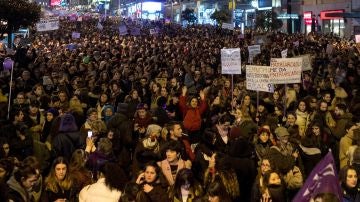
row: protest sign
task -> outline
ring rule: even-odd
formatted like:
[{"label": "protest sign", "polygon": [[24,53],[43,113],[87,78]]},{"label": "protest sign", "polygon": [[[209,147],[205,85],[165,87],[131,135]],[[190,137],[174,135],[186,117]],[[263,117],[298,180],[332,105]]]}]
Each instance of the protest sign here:
[{"label": "protest sign", "polygon": [[270,78],[269,80],[270,74],[270,67],[268,66],[263,66],[247,65],[246,68],[246,89],[249,90],[260,91],[269,92],[273,92],[274,89],[272,84],[270,84]]},{"label": "protest sign", "polygon": [[234,30],[234,27],[232,23],[223,23],[222,25],[222,29]]},{"label": "protest sign", "polygon": [[301,81],[301,76],[303,59],[301,58],[272,58],[270,62],[270,83],[275,84],[300,83]]},{"label": "protest sign", "polygon": [[79,39],[80,37],[80,33],[78,32],[72,32],[72,38],[75,39]]},{"label": "protest sign", "polygon": [[312,201],[317,194],[322,193],[332,193],[336,195],[341,202],[342,197],[342,193],[340,185],[337,174],[335,162],[332,153],[329,151],[327,155],[317,164],[308,177],[306,181],[295,197],[294,196],[293,202],[307,202]]},{"label": "protest sign", "polygon": [[222,74],[241,74],[241,59],[240,48],[233,48],[229,49],[221,49],[221,60],[222,70]]},{"label": "protest sign", "polygon": [[157,35],[158,33],[158,29],[154,29],[156,28],[152,29],[149,30],[151,36],[152,35]]},{"label": "protest sign", "polygon": [[59,18],[57,17],[52,17],[48,18],[41,18],[39,22],[37,23],[36,24],[37,31],[41,32],[44,31],[50,31],[59,29]]},{"label": "protest sign", "polygon": [[312,66],[311,55],[309,54],[305,54],[307,55],[302,55],[295,57],[298,58],[302,58],[303,60],[302,71],[307,71],[312,70]]},{"label": "protest sign", "polygon": [[251,46],[248,46],[249,56],[249,63],[252,64],[253,60],[253,59],[256,55],[261,53],[260,45],[255,45]]},{"label": "protest sign", "polygon": [[289,49],[284,49],[286,50],[281,51],[281,54],[282,58],[287,58],[288,50]]},{"label": "protest sign", "polygon": [[355,35],[355,41],[356,43],[360,43],[360,35]]}]

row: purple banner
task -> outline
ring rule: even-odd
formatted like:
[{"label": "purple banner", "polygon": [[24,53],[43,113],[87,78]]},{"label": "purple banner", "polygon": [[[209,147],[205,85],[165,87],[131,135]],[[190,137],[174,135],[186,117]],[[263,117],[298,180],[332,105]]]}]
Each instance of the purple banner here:
[{"label": "purple banner", "polygon": [[308,202],[319,193],[333,193],[338,196],[338,197],[341,202],[342,194],[340,184],[339,184],[337,172],[332,153],[329,151],[327,155],[319,162],[308,177],[301,190],[297,194],[294,198],[293,202]]}]

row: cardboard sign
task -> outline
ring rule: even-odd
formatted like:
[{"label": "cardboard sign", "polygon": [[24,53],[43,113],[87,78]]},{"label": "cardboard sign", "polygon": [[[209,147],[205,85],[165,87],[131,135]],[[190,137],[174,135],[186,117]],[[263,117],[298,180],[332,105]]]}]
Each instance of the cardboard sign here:
[{"label": "cardboard sign", "polygon": [[229,49],[221,49],[221,60],[222,70],[222,74],[241,74],[241,59],[240,48],[233,48]]},{"label": "cardboard sign", "polygon": [[356,43],[360,43],[360,35],[355,35],[355,41]]},{"label": "cardboard sign", "polygon": [[270,66],[263,66],[247,65],[246,68],[246,89],[248,90],[261,91],[267,92],[271,92],[275,91],[273,86],[270,82]]},{"label": "cardboard sign", "polygon": [[270,62],[270,83],[275,84],[299,83],[301,82],[301,74],[302,70],[303,60],[302,58],[272,58]]},{"label": "cardboard sign", "polygon": [[303,60],[302,72],[303,71],[307,71],[312,70],[312,62],[311,55],[309,54],[305,54],[307,55],[302,55],[295,57],[298,58],[302,58]]}]

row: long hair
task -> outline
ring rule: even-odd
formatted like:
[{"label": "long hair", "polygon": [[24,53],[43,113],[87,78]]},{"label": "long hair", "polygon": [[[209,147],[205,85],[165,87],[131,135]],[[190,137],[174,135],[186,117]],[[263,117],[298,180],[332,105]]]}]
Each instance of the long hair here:
[{"label": "long hair", "polygon": [[80,149],[76,149],[73,153],[70,161],[69,168],[70,171],[75,170],[76,170],[80,169],[84,167],[86,162],[86,155],[84,150]]},{"label": "long hair", "polygon": [[219,197],[219,201],[226,202],[230,202],[232,201],[223,184],[219,181],[213,181],[208,187],[207,191],[207,195],[212,197],[217,196]]},{"label": "long hair", "polygon": [[105,185],[111,190],[115,189],[120,191],[124,189],[127,181],[127,179],[126,175],[124,171],[118,164],[110,162],[108,162],[99,168],[100,172],[104,175],[105,179]]},{"label": "long hair", "polygon": [[202,195],[202,188],[200,184],[196,181],[192,171],[190,170],[192,169],[184,168],[180,170],[179,170],[176,176],[175,182],[173,186],[170,188],[169,193],[169,197],[171,200],[175,197],[182,200],[181,187],[182,186],[186,184],[189,184],[190,188],[191,191],[192,189],[192,193],[190,193],[196,197],[198,197]]},{"label": "long hair", "polygon": [[[46,186],[46,190],[49,190],[55,193],[58,193],[60,187],[65,190],[69,190],[73,184],[73,183],[69,174],[69,165],[67,161],[64,157],[57,157],[53,162],[50,172],[45,181]],[[55,171],[55,167],[59,164],[65,164],[67,168],[66,174],[64,179],[62,181],[58,181],[56,178]]]}]

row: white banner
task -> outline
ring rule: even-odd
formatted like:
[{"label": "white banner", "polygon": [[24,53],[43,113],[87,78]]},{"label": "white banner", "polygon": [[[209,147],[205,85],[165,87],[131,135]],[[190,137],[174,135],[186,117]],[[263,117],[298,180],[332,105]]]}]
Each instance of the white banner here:
[{"label": "white banner", "polygon": [[307,55],[301,55],[294,58],[301,58],[303,59],[302,70],[303,71],[313,70],[312,69],[312,63],[310,54],[305,54]]},{"label": "white banner", "polygon": [[57,17],[53,17],[49,18],[41,18],[39,22],[37,24],[36,22],[37,31],[41,32],[44,31],[50,31],[59,29],[59,18]]},{"label": "white banner", "polygon": [[301,76],[303,59],[301,58],[271,58],[270,65],[270,83],[275,84],[300,83],[301,81]]},{"label": "white banner", "polygon": [[241,74],[241,59],[240,48],[233,48],[229,49],[221,49],[221,60],[222,70],[222,74]]},{"label": "white banner", "polygon": [[274,90],[273,86],[270,82],[270,66],[263,66],[247,65],[246,68],[246,89],[249,90],[260,91],[269,92],[273,92]]},{"label": "white banner", "polygon": [[249,63],[252,63],[253,61],[253,59],[256,55],[261,53],[261,50],[260,45],[254,45],[252,46],[248,46],[249,56]]},{"label": "white banner", "polygon": [[222,25],[222,29],[234,30],[234,27],[232,23],[223,23]]}]

